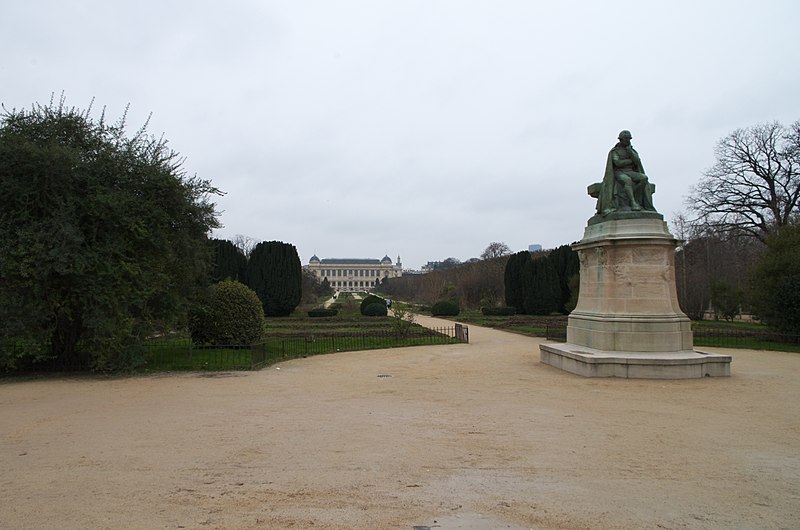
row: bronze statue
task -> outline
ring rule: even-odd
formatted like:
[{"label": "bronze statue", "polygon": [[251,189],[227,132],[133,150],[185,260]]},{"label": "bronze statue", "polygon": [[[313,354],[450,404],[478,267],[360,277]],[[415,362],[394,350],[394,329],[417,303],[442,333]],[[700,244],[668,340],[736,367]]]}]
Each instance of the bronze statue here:
[{"label": "bronze statue", "polygon": [[597,214],[604,216],[616,211],[638,212],[643,211],[656,212],[651,199],[654,189],[644,171],[639,155],[633,148],[631,144],[632,134],[627,130],[622,130],[618,137],[619,141],[608,155],[604,178],[598,190],[590,188],[590,194],[597,197]]}]

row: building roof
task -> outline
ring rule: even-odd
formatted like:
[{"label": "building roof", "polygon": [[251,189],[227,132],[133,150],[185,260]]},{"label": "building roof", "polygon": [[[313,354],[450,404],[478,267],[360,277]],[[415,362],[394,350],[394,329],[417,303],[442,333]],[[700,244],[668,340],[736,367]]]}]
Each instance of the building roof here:
[{"label": "building roof", "polygon": [[344,259],[336,258],[326,258],[319,261],[323,264],[336,265],[380,265],[381,261],[377,259],[362,259],[342,258]]}]

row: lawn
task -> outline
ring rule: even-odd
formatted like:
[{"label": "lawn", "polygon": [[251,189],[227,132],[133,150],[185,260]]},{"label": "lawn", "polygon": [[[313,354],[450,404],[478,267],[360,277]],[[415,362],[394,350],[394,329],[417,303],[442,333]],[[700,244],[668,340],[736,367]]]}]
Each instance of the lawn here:
[{"label": "lawn", "polygon": [[430,329],[414,324],[401,330],[397,319],[392,317],[365,317],[360,314],[358,302],[349,297],[340,295],[341,308],[338,315],[331,317],[310,317],[299,311],[286,318],[268,318],[266,325],[266,341],[250,346],[197,346],[187,336],[161,337],[147,342],[144,355],[145,363],[143,370],[149,372],[188,370],[251,370],[288,359],[335,352],[423,345],[456,343],[454,328]]},{"label": "lawn", "polygon": [[[781,333],[771,330],[763,324],[754,322],[700,321],[693,321],[694,346],[721,347],[761,350],[800,352],[800,334]],[[525,335],[546,337],[553,340],[564,340],[566,336],[567,316],[560,315],[550,316],[517,315],[511,316],[485,316],[479,311],[462,311],[457,317],[448,317],[452,320],[519,333]]]}]

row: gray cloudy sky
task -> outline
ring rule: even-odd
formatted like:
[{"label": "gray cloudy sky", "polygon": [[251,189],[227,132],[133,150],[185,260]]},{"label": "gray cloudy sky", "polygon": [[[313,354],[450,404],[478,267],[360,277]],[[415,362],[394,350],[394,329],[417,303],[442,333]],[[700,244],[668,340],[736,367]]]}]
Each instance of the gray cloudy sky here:
[{"label": "gray cloudy sky", "polygon": [[429,260],[476,258],[491,241],[503,241],[516,251],[536,242],[548,248],[579,240],[595,205],[585,187],[601,179],[607,153],[621,129],[630,129],[650,179],[657,184],[656,207],[668,220],[683,208],[683,198],[712,161],[715,142],[734,129],[773,120],[787,124],[800,118],[800,2],[771,0],[596,2],[592,1],[452,0],[116,1],[4,1],[0,50],[0,101],[8,108],[26,107],[64,92],[69,105],[84,108],[92,101],[115,120],[130,102],[129,127],[132,134],[152,112],[149,132],[165,136],[186,159],[186,171],[210,180],[227,194],[217,200],[224,226],[215,236],[232,239],[236,234],[296,244],[303,264],[311,257],[402,257],[405,267],[418,268]]}]

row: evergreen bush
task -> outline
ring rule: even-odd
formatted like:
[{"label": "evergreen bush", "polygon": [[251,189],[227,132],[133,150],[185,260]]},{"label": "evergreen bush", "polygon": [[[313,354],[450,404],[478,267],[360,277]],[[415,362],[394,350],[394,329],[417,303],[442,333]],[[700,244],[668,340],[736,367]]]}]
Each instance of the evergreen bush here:
[{"label": "evergreen bush", "polygon": [[458,303],[454,301],[450,300],[443,300],[438,302],[437,302],[432,306],[431,310],[432,316],[456,316],[460,313],[460,309]]},{"label": "evergreen bush", "polygon": [[386,300],[382,298],[372,294],[370,294],[363,299],[360,305],[360,311],[362,315],[366,315],[365,311],[368,306],[373,304],[377,304],[379,303],[386,307]]},{"label": "evergreen bush", "polygon": [[385,303],[375,302],[368,305],[363,309],[362,313],[364,316],[368,316],[372,317],[377,316],[387,316],[388,312],[387,308]]},{"label": "evergreen bush", "polygon": [[224,280],[209,287],[207,291],[190,310],[189,327],[193,341],[203,344],[230,345],[246,345],[255,343],[263,339],[265,322],[261,303],[254,291],[238,281]]}]

